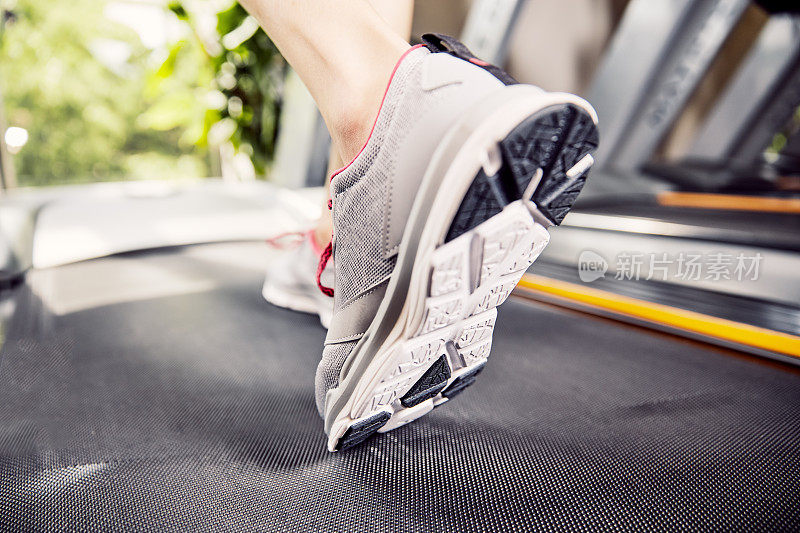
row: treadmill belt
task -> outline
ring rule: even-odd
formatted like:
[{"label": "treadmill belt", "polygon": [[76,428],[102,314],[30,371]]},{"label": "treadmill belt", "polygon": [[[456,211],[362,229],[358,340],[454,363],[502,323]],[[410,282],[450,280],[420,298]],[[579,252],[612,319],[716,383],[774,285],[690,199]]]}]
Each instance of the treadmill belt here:
[{"label": "treadmill belt", "polygon": [[0,313],[7,313],[0,362],[0,530],[457,531],[501,531],[539,529],[631,529],[798,530],[800,526],[800,376],[796,369],[695,342],[515,298],[502,307],[489,364],[470,388],[426,417],[342,453],[328,454],[313,397],[313,378],[325,333],[315,317],[275,308],[260,299],[264,245],[241,243],[187,247],[115,256],[31,273],[26,283],[0,297]]}]

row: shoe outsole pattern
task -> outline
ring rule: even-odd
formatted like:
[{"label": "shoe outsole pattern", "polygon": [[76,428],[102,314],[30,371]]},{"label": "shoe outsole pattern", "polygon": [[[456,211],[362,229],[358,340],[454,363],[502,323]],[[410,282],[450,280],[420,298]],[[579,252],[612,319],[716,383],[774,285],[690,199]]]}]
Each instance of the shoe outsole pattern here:
[{"label": "shoe outsole pattern", "polygon": [[504,163],[499,172],[489,177],[481,169],[467,192],[445,240],[450,241],[498,213],[511,202],[522,198],[538,169],[542,169],[542,176],[531,198],[524,198],[532,201],[540,212],[556,225],[560,224],[572,206],[585,183],[587,171],[569,177],[566,172],[597,147],[598,141],[597,129],[590,116],[584,111],[572,105],[554,106],[545,113],[538,113],[521,122],[499,145]]},{"label": "shoe outsole pattern", "polygon": [[384,411],[354,423],[339,440],[337,446],[337,451],[339,451],[356,446],[374,434],[379,429],[387,423],[392,414]]},{"label": "shoe outsole pattern", "polygon": [[457,395],[474,382],[486,364],[490,351],[498,306],[504,302],[524,273],[549,242],[549,234],[542,223],[559,225],[582,189],[591,163],[589,153],[597,147],[598,134],[592,118],[583,110],[570,104],[547,107],[523,121],[498,143],[502,164],[491,176],[485,167],[478,173],[463,199],[443,244],[434,251],[423,319],[418,331],[396,349],[392,367],[371,393],[371,399],[337,443],[336,450],[343,450],[361,443],[377,432],[389,431],[421,416]]}]

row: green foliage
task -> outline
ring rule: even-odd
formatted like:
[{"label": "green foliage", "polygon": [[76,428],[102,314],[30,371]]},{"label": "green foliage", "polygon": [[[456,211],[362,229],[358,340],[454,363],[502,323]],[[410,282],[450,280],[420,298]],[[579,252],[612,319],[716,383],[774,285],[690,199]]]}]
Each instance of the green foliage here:
[{"label": "green foliage", "polygon": [[[0,82],[8,125],[26,128],[30,136],[27,145],[14,157],[20,185],[43,185],[129,178],[165,178],[185,176],[206,176],[216,172],[208,162],[219,144],[231,143],[235,149],[250,156],[258,172],[264,172],[272,158],[279,105],[278,90],[284,64],[274,45],[259,28],[256,32],[245,11],[235,2],[215,13],[217,30],[201,34],[198,15],[177,1],[165,7],[184,23],[184,38],[170,45],[155,66],[152,61],[159,53],[146,48],[133,30],[104,17],[105,0],[0,0],[0,7],[13,7],[14,19],[0,34]],[[98,50],[121,49],[128,57],[115,68],[98,59]],[[211,2],[193,2],[194,7]]]},{"label": "green foliage", "polygon": [[[159,154],[175,160],[186,153],[178,147],[179,132],[158,131],[137,127],[137,117],[147,106],[144,92],[147,52],[134,32],[103,17],[103,3],[95,0],[73,0],[66,2],[35,0],[21,0],[12,8],[16,19],[5,28],[0,45],[0,74],[8,124],[28,129],[30,137],[28,143],[15,158],[20,185],[39,185],[117,179],[138,174],[132,155]],[[98,61],[95,56],[97,49],[104,46],[115,46],[129,51],[129,58],[115,71]],[[206,175],[208,171],[204,160],[196,155],[192,167]],[[164,177],[168,177],[172,168],[164,167]]]},{"label": "green foliage", "polygon": [[[230,142],[236,150],[249,156],[257,172],[263,174],[272,158],[278,124],[280,83],[283,77],[285,64],[277,49],[264,32],[239,4],[234,2],[216,13],[216,33],[204,33],[199,19],[209,13],[194,13],[189,7],[197,3],[185,6],[179,1],[172,1],[168,7],[178,18],[188,23],[193,30],[193,40],[175,43],[164,61],[151,77],[149,84],[149,93],[159,95],[152,107],[141,119],[148,127],[164,130],[179,127],[184,128],[183,140],[202,147]],[[195,72],[195,90],[193,95],[175,84],[176,72],[200,64],[206,67]],[[197,96],[199,89],[204,109],[188,113],[189,101]],[[206,62],[197,57],[204,54]]]},{"label": "green foliage", "polygon": [[800,134],[800,106],[794,112],[792,117],[782,130],[777,132],[774,136],[770,144],[766,149],[766,153],[774,157],[778,155],[785,147],[789,139],[795,135]]}]

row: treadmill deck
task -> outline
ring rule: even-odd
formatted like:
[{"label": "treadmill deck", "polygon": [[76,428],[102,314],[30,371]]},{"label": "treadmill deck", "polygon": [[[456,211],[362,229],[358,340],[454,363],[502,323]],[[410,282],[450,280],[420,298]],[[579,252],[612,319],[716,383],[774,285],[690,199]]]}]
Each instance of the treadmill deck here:
[{"label": "treadmill deck", "polygon": [[800,529],[800,372],[795,368],[608,320],[514,298],[500,308],[491,361],[472,387],[424,418],[342,453],[328,454],[313,396],[313,379],[325,334],[315,317],[273,307],[260,298],[263,266],[270,256],[263,243],[240,243],[191,246],[126,254],[31,272],[26,283],[0,295],[0,314],[6,314],[0,364],[0,530],[89,529],[117,530],[450,531],[550,529]]}]

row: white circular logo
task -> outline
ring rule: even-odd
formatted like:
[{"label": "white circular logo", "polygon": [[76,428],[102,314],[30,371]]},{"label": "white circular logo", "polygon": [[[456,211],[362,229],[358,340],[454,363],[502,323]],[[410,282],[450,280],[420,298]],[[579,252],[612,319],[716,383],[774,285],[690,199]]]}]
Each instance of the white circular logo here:
[{"label": "white circular logo", "polygon": [[588,283],[604,277],[608,269],[608,264],[606,260],[596,252],[589,250],[585,250],[580,253],[578,263],[578,271],[579,277],[582,282]]}]

